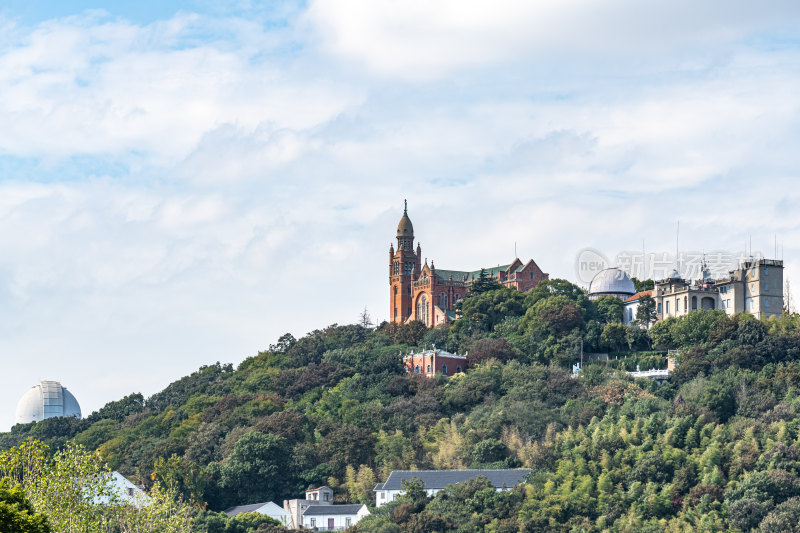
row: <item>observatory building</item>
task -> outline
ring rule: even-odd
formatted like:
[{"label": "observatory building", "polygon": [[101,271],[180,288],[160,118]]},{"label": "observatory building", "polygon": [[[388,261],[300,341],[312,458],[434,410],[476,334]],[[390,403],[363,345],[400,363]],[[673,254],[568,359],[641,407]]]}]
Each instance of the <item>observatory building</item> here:
[{"label": "observatory building", "polygon": [[17,406],[15,424],[25,424],[55,417],[72,417],[81,418],[81,411],[77,400],[69,391],[58,382],[54,381],[44,381],[34,386],[23,395]]},{"label": "observatory building", "polygon": [[595,300],[602,296],[613,296],[625,300],[633,296],[636,292],[634,284],[630,277],[622,270],[618,268],[607,268],[595,275],[590,284],[588,294],[590,300]]}]

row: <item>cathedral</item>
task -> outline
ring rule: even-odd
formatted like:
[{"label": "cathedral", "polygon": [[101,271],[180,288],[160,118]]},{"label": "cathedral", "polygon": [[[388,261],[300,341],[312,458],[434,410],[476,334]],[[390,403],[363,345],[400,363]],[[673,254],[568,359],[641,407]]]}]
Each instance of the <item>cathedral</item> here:
[{"label": "cathedral", "polygon": [[[389,281],[390,285],[390,316],[392,321],[397,323],[418,320],[430,327],[455,320],[455,304],[466,295],[473,281],[480,277],[481,270],[469,271],[436,269],[432,260],[430,265],[421,262],[422,249],[419,243],[414,249],[414,235],[413,226],[407,212],[407,203],[397,229],[397,249],[390,245]],[[524,264],[516,257],[510,264],[483,269],[486,275],[507,287],[512,287],[522,291],[527,291],[548,278],[548,274],[544,273],[532,259]]]}]

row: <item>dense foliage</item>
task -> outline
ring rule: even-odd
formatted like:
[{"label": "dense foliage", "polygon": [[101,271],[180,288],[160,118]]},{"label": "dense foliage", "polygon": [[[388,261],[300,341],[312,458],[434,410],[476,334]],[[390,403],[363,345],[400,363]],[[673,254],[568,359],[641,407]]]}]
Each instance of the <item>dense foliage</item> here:
[{"label": "dense foliage", "polygon": [[[326,484],[334,488],[336,501],[373,504],[372,487],[394,469],[531,467],[530,483],[506,493],[494,493],[482,479],[429,497],[414,493],[380,509],[357,527],[363,531],[723,531],[731,530],[794,531],[800,511],[800,338],[800,319],[795,315],[760,322],[747,315],[729,317],[720,311],[698,311],[646,327],[648,316],[638,317],[633,326],[623,326],[621,301],[607,296],[591,302],[583,290],[565,280],[548,280],[526,294],[487,283],[460,303],[460,318],[452,325],[429,329],[420,323],[330,326],[297,339],[288,334],[237,367],[219,364],[203,367],[147,399],[136,393],[111,403],[84,420],[56,419],[16,427],[0,436],[0,447],[9,448],[32,436],[60,450],[69,440],[99,452],[108,465],[139,482],[170,487],[198,509],[197,531],[249,531],[273,527],[229,520],[218,512],[233,505],[301,497],[306,487]],[[404,372],[401,356],[414,348],[433,345],[468,354],[470,370],[459,376],[426,378]],[[669,382],[633,381],[623,370],[664,368],[668,349],[677,354],[679,367]],[[583,350],[586,363],[578,378],[570,375]],[[609,354],[610,361],[596,361],[596,353]]]}]

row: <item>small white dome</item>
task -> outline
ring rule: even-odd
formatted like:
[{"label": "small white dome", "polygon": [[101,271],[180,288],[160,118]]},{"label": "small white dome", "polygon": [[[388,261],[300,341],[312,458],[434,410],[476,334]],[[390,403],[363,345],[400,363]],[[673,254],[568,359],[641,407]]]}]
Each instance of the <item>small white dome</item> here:
[{"label": "small white dome", "polygon": [[589,296],[593,299],[606,295],[620,297],[628,297],[636,294],[635,285],[627,273],[617,268],[607,268],[596,274],[590,283],[589,290]]},{"label": "small white dome", "polygon": [[16,423],[21,424],[40,421],[48,418],[59,417],[72,417],[81,418],[81,410],[76,398],[58,382],[52,381],[43,381],[27,391],[19,401],[16,412]]}]

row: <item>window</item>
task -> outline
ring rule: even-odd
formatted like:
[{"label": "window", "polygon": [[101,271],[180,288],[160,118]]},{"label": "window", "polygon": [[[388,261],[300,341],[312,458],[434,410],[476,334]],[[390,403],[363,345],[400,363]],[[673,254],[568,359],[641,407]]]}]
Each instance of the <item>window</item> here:
[{"label": "window", "polygon": [[415,365],[414,369],[414,373],[418,373],[420,372],[420,368],[419,365]]},{"label": "window", "polygon": [[379,499],[383,499],[384,498],[384,494],[381,490],[381,492],[378,492],[378,497]]},{"label": "window", "polygon": [[427,366],[427,373],[430,374],[431,372],[431,366],[429,363]]},{"label": "window", "polygon": [[765,298],[765,306],[768,307],[769,307],[770,304],[769,299],[770,298]]},{"label": "window", "polygon": [[764,274],[765,276],[769,275],[769,267],[765,267]]},{"label": "window", "polygon": [[324,501],[329,501],[329,494],[326,493],[322,496],[324,496]]},{"label": "window", "polygon": [[129,487],[127,489],[127,494],[132,497],[134,493],[133,488]]},{"label": "window", "polygon": [[462,369],[461,370],[461,366],[457,366],[456,369],[456,373],[461,373]]},{"label": "window", "polygon": [[675,303],[676,303],[676,313],[680,312],[680,299],[678,298]]},{"label": "window", "polygon": [[417,304],[417,310],[416,319],[422,322],[427,326],[430,326],[429,319],[429,308],[427,295],[423,293]]},{"label": "window", "polygon": [[530,279],[533,280],[534,278],[534,273],[532,270],[530,273]]},{"label": "window", "polygon": [[316,520],[315,518],[311,518],[310,521],[310,526],[313,528],[317,527],[316,526]]},{"label": "window", "polygon": [[723,310],[724,309],[726,308],[725,301],[726,300],[722,300],[721,302]]},{"label": "window", "polygon": [[769,283],[765,283],[765,291],[769,291]]},{"label": "window", "polygon": [[668,300],[666,303],[666,314],[669,314],[670,312],[670,303]]},{"label": "window", "polygon": [[730,299],[727,299],[727,307],[730,307]]},{"label": "window", "polygon": [[443,292],[444,293],[440,293],[439,298],[439,307],[443,310],[447,310],[449,301],[448,294]]},{"label": "window", "polygon": [[442,375],[447,375],[447,366],[446,364],[442,364],[441,371],[442,369]]},{"label": "window", "polygon": [[658,307],[657,311],[659,315],[660,314],[662,313],[662,303],[658,303]]},{"label": "window", "polygon": [[345,522],[345,526],[349,528],[352,524],[351,523],[351,519],[350,517],[346,517]]}]

